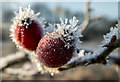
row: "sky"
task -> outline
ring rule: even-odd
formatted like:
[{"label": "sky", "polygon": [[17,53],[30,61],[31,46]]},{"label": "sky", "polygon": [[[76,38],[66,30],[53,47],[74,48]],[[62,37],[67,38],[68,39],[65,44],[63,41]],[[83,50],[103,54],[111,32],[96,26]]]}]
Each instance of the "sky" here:
[{"label": "sky", "polygon": [[[118,18],[118,2],[92,2],[90,6],[94,11],[93,12],[94,14],[92,15],[102,15],[112,18],[116,18],[114,19]],[[79,12],[84,12],[85,7],[85,3],[83,2],[60,2],[58,3],[46,3],[46,5],[48,5],[51,9],[56,6],[59,6],[70,10],[74,12],[81,11]]]},{"label": "sky", "polygon": [[[93,11],[92,15],[95,16],[100,16],[98,15],[103,16],[105,16],[111,19],[112,18],[113,19],[117,19],[118,17],[118,2],[117,1],[119,0],[116,0],[112,1],[114,0],[109,0],[109,2],[106,0],[103,2],[99,0],[99,1],[92,0],[90,7],[94,10]],[[84,12],[85,8],[84,10],[85,6],[85,2],[81,1],[82,2],[40,2],[38,3],[44,4],[50,8],[52,11],[54,7],[59,6],[63,8],[67,9],[73,12]],[[33,5],[31,4],[35,4],[35,2],[30,2],[29,0],[29,4],[26,0],[26,2],[15,2],[19,4],[15,5],[11,5],[14,6],[12,7],[18,10],[18,7],[22,5],[26,6],[30,4]],[[6,1],[7,3],[7,0]]]}]

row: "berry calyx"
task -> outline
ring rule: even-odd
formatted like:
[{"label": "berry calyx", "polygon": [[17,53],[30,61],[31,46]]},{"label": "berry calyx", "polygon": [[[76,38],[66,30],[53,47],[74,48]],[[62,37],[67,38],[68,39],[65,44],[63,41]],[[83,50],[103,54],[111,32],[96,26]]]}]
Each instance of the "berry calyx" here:
[{"label": "berry calyx", "polygon": [[18,46],[27,50],[31,50],[29,51],[35,50],[37,46],[39,41],[43,36],[43,30],[42,25],[38,22],[37,17],[40,13],[34,14],[34,13],[33,9],[32,11],[29,5],[28,8],[24,8],[20,7],[19,12],[20,13],[16,13],[15,11],[15,15],[16,15],[14,19],[13,18],[13,23],[10,30],[11,30],[11,35],[13,42],[15,42],[17,46]]}]

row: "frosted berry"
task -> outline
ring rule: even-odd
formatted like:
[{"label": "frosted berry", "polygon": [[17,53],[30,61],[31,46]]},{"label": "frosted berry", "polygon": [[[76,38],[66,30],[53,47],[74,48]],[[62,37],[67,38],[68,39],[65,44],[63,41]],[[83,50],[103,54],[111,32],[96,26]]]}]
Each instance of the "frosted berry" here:
[{"label": "frosted berry", "polygon": [[15,12],[15,16],[16,15],[14,19],[13,18],[13,23],[11,29],[11,35],[12,39],[16,44],[18,46],[23,48],[27,50],[31,50],[29,51],[35,50],[37,46],[39,41],[43,36],[43,30],[42,25],[38,22],[37,17],[39,14],[40,13],[34,14],[34,13],[33,9],[32,11],[29,5],[28,8],[24,8],[20,7],[19,12],[20,13]]},{"label": "frosted berry", "polygon": [[76,20],[76,17],[73,17],[73,19],[69,20],[69,24],[67,24],[67,19],[65,20],[65,24],[61,18],[60,21],[61,19],[61,24],[57,24],[58,29],[51,33],[49,33],[42,38],[39,42],[36,50],[36,54],[38,58],[38,59],[41,63],[42,64],[48,67],[50,67],[54,68],[62,66],[68,63],[68,62],[72,57],[74,54],[74,53],[77,49],[77,47],[80,43],[79,39],[81,36],[81,34],[76,30],[78,29],[77,24],[78,20]]},{"label": "frosted berry", "polygon": [[37,46],[39,41],[42,37],[43,35],[43,31],[40,25],[36,20],[32,20],[31,22],[33,23],[29,24],[28,28],[27,28],[24,26],[17,26],[14,32],[15,37],[13,38],[15,38],[17,42],[17,46],[18,45],[29,50],[35,50]]},{"label": "frosted berry", "polygon": [[72,58],[74,49],[74,46],[72,46],[69,48],[65,47],[65,43],[62,39],[62,37],[56,32],[52,32],[54,33],[51,33],[47,35],[44,36],[40,41],[37,48],[36,53],[38,56],[38,58],[42,64],[48,67],[59,67],[65,64]]}]

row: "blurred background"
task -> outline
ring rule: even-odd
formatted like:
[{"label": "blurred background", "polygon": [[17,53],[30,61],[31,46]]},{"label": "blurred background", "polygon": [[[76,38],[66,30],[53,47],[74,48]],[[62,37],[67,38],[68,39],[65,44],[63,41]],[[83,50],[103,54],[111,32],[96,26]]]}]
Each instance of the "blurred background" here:
[{"label": "blurred background", "polygon": [[[80,23],[81,25],[84,20],[84,18],[85,6],[86,2],[2,2],[0,5],[2,9],[0,11],[2,15],[1,16],[2,22],[0,29],[0,45],[2,45],[2,49],[0,49],[2,53],[2,57],[9,56],[7,55],[15,53],[19,51],[19,49],[17,49],[15,45],[9,37],[10,33],[9,28],[10,30],[10,26],[12,23],[11,19],[12,20],[14,16],[14,11],[18,11],[19,7],[19,6],[26,7],[27,5],[31,5],[31,7],[34,11],[35,13],[39,12],[41,13],[40,16],[41,17],[45,18],[45,20],[52,24],[61,22],[59,20],[60,17],[64,19],[65,18],[71,18],[74,16],[76,16],[79,21],[79,25]],[[81,40],[83,41],[81,45],[81,48],[89,50],[95,50],[99,47],[96,45],[100,45],[102,40],[103,40],[103,35],[109,32],[110,27],[115,26],[113,25],[117,24],[118,16],[118,2],[91,2],[90,7],[90,18],[93,18],[99,16],[100,18],[100,19],[90,23],[87,28],[83,33],[83,37],[84,36]],[[99,65],[91,65],[87,67],[76,68],[75,70],[72,70],[65,72],[61,75],[56,75],[52,77],[48,74],[34,76],[28,77],[18,77],[13,74],[7,74],[7,73],[3,71],[3,79],[36,79],[34,78],[41,79],[69,79],[67,80],[74,79],[97,79],[118,79],[119,75],[119,71],[118,70],[119,68],[117,64],[113,64],[109,66]],[[116,49],[112,54],[118,55],[118,49]],[[74,76],[70,76],[73,72],[74,74]],[[14,66],[12,67],[16,67],[18,66]],[[21,65],[17,67],[19,67],[22,65],[20,64]]]}]

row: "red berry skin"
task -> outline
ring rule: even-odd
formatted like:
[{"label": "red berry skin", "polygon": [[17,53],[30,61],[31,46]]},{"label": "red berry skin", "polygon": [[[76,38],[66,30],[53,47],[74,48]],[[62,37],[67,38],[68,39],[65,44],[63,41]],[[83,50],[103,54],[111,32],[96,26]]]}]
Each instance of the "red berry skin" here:
[{"label": "red berry skin", "polygon": [[65,64],[72,58],[74,50],[74,47],[73,46],[68,49],[65,47],[64,48],[65,44],[63,40],[61,40],[60,36],[57,38],[55,38],[58,34],[55,32],[52,33],[48,33],[50,34],[44,36],[40,41],[36,50],[36,54],[38,55],[38,58],[42,64],[48,67],[55,68],[55,67],[59,67]]},{"label": "red berry skin", "polygon": [[37,20],[32,20],[32,22],[30,25],[29,24],[27,29],[25,26],[18,26],[18,24],[14,31],[14,36],[16,37],[14,37],[16,40],[18,45],[26,49],[32,51],[30,50],[35,50],[37,46],[37,45],[39,42],[39,41],[43,36],[43,30],[39,23],[38,24]]}]

